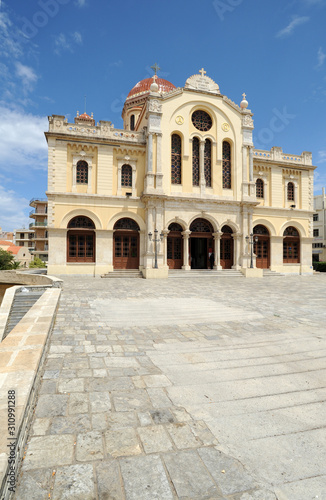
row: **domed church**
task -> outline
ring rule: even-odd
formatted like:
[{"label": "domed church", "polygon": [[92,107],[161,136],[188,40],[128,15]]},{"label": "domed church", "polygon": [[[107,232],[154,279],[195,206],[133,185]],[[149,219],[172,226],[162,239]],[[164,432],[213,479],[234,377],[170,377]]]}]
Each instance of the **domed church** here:
[{"label": "domed church", "polygon": [[138,82],[130,91],[122,109],[123,129],[116,129],[110,121],[95,122],[93,115],[77,113],[74,123],[68,123],[64,116],[56,115],[49,116],[49,129],[46,135],[49,150],[48,171],[48,218],[49,252],[48,273],[53,274],[106,274],[121,270],[137,270],[146,278],[167,278],[170,270],[188,273],[195,269],[238,270],[248,277],[261,277],[264,269],[283,273],[312,274],[311,258],[313,203],[313,167],[311,153],[285,154],[279,146],[268,150],[256,149],[253,142],[253,114],[244,93],[237,104],[222,93],[218,85],[203,69],[186,80],[184,87],[177,87],[172,83],[157,76],[156,67],[154,76]]}]

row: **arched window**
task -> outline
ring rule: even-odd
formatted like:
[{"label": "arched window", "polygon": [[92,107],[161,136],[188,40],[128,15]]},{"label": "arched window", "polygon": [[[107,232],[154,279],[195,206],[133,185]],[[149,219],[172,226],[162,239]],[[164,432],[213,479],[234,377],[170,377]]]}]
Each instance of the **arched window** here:
[{"label": "arched window", "polygon": [[135,116],[133,113],[130,117],[130,129],[131,131],[135,130]]},{"label": "arched window", "polygon": [[196,137],[194,137],[192,143],[192,167],[193,171],[192,173],[193,181],[193,185],[195,186],[199,186],[199,139]]},{"label": "arched window", "polygon": [[121,169],[121,186],[124,187],[132,187],[132,168],[130,165],[124,164]]},{"label": "arched window", "polygon": [[180,224],[176,223],[172,223],[168,226],[168,230],[171,232],[182,232],[183,230],[182,226]]},{"label": "arched window", "polygon": [[68,224],[68,229],[77,229],[75,228],[82,229],[95,229],[95,227],[94,223],[90,218],[83,216],[77,216],[70,220]]},{"label": "arched window", "polygon": [[287,186],[287,200],[290,201],[294,201],[294,184],[293,182],[289,182]]},{"label": "arched window", "polygon": [[286,228],[283,234],[283,263],[300,263],[300,238],[298,230],[294,226],[290,226]]},{"label": "arched window", "polygon": [[231,189],[231,148],[229,142],[225,141],[223,141],[223,164],[222,169],[223,185],[223,189]]},{"label": "arched window", "polygon": [[173,134],[171,140],[171,180],[172,184],[181,184],[181,169],[182,165],[181,154],[181,149],[182,144],[181,137],[177,134]]},{"label": "arched window", "polygon": [[138,224],[137,223],[137,222],[130,218],[120,218],[114,225],[114,230],[126,230],[139,231],[140,229]]},{"label": "arched window", "polygon": [[68,223],[67,242],[67,262],[95,262],[95,226],[93,222],[90,218],[83,216],[76,216]]},{"label": "arched window", "polygon": [[256,197],[259,198],[264,198],[264,183],[262,179],[257,179],[256,182]]},{"label": "arched window", "polygon": [[193,221],[190,226],[190,231],[193,232],[212,233],[214,232],[213,228],[210,222],[205,219],[199,218]]},{"label": "arched window", "polygon": [[204,171],[206,187],[211,187],[211,141],[208,139],[205,140],[204,159]]},{"label": "arched window", "polygon": [[88,164],[86,161],[82,160],[80,161],[78,161],[76,169],[76,183],[79,184],[88,184]]}]

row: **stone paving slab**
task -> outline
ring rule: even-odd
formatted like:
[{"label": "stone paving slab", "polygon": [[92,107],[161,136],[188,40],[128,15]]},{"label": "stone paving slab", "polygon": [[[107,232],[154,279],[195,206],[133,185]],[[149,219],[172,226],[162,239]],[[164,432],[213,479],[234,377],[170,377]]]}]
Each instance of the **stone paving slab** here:
[{"label": "stone paving slab", "polygon": [[326,354],[325,309],[314,299],[325,294],[326,276],[319,275],[310,277],[290,276],[273,280],[192,279],[152,283],[148,280],[102,280],[98,278],[64,276],[64,285],[28,442],[15,498],[46,499],[50,498],[117,500],[211,499],[240,500],[307,500],[323,496],[326,490],[325,453],[326,390],[325,386]]}]

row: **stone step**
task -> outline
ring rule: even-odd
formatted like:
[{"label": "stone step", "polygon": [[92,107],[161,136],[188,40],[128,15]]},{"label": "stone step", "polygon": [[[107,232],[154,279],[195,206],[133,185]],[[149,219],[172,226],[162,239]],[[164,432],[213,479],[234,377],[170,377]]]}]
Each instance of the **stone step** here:
[{"label": "stone step", "polygon": [[268,269],[263,269],[263,277],[274,277],[285,276],[285,274],[284,273],[280,273],[275,271],[272,271]]},{"label": "stone step", "polygon": [[44,290],[42,290],[35,292],[17,292],[14,298],[9,315],[4,333],[4,339],[11,331],[21,320],[29,310],[43,294]]},{"label": "stone step", "polygon": [[141,271],[137,270],[113,270],[115,271],[111,272],[101,275],[102,278],[142,278],[142,274]]},{"label": "stone step", "polygon": [[241,271],[236,270],[232,269],[220,270],[208,270],[205,269],[201,270],[191,270],[187,271],[181,270],[169,270],[169,278],[196,278],[217,277],[235,277],[242,278],[244,277]]}]

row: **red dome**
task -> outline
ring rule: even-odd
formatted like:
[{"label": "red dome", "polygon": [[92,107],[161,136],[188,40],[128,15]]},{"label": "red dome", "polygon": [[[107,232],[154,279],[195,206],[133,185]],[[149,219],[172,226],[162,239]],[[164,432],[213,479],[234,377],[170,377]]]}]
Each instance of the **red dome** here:
[{"label": "red dome", "polygon": [[[135,85],[129,93],[127,97],[127,99],[134,96],[146,93],[150,91],[150,87],[153,82],[154,81],[152,77],[142,80]],[[156,83],[158,84],[159,88],[158,92],[168,92],[176,88],[172,83],[164,79],[160,78],[156,78]]]}]

